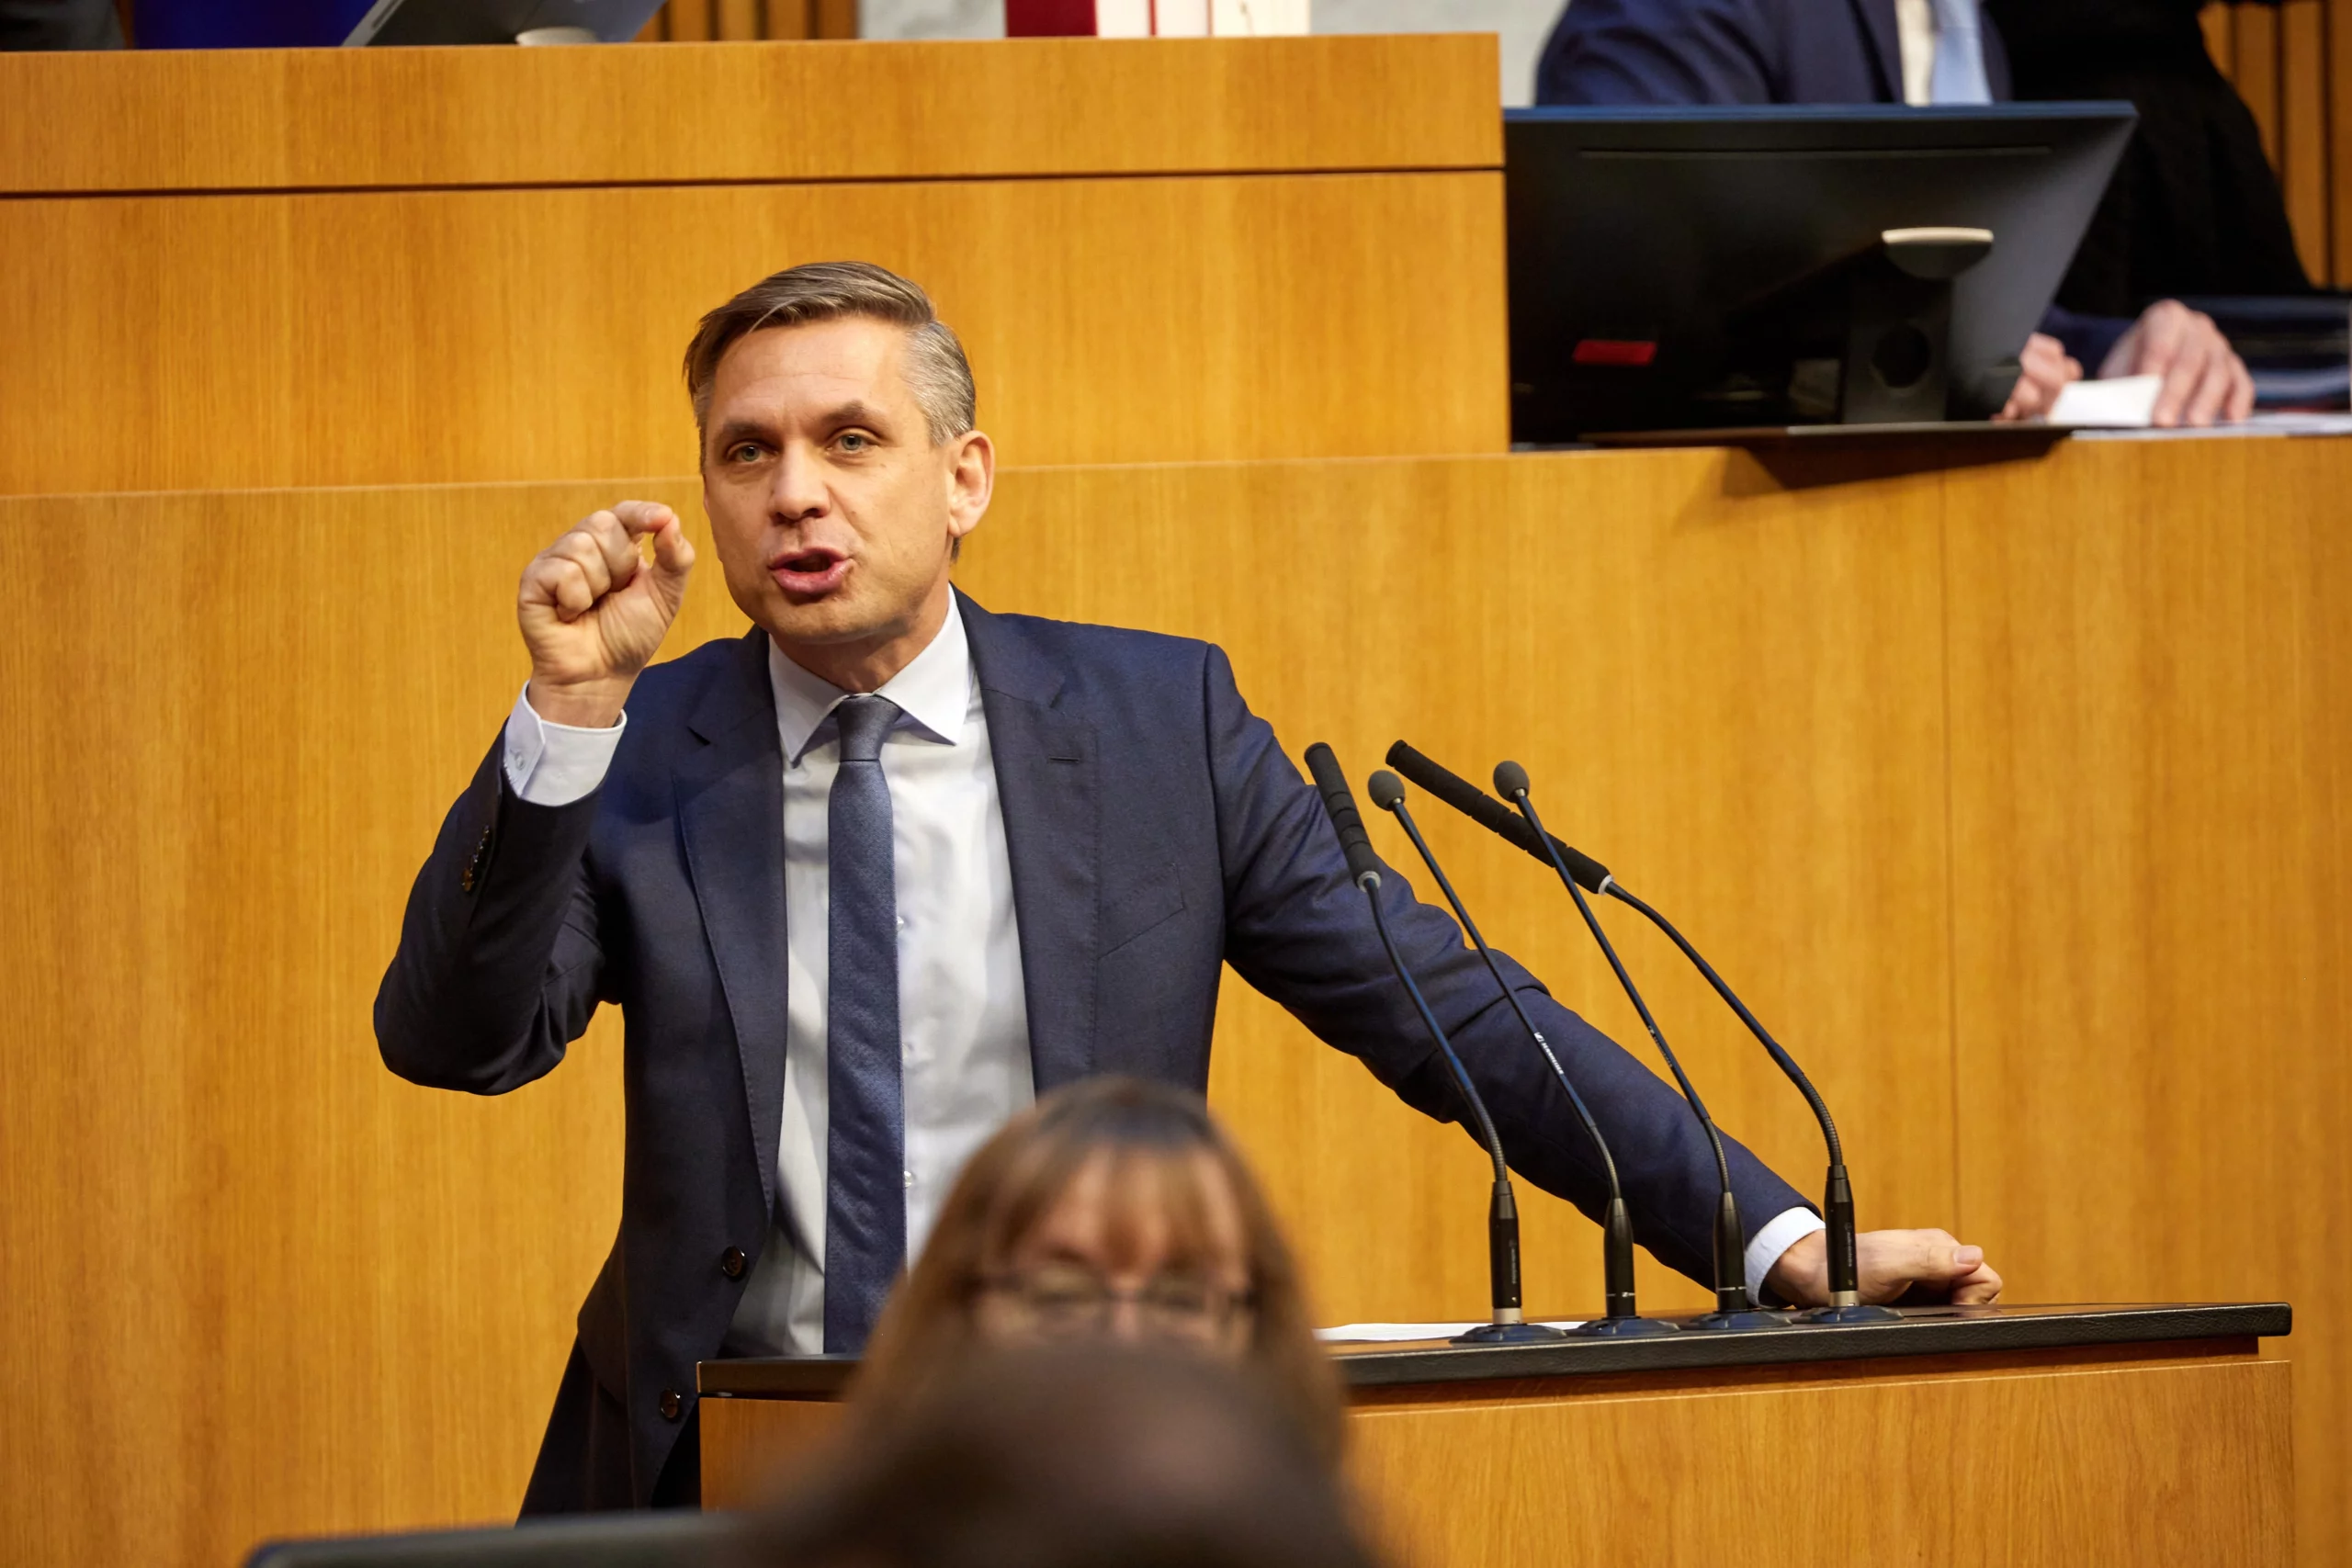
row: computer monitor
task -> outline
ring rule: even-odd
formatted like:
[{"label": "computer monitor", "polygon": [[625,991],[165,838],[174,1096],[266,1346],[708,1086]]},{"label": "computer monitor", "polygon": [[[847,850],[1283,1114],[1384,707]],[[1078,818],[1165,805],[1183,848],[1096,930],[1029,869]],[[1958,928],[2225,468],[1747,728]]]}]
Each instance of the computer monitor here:
[{"label": "computer monitor", "polygon": [[559,28],[584,39],[591,34],[596,41],[617,42],[633,39],[660,9],[663,0],[375,0],[345,39],[345,46],[383,45],[512,44],[533,33],[554,42]]},{"label": "computer monitor", "polygon": [[[1933,393],[1928,419],[1983,420],[1998,411],[2017,378],[2018,352],[2047,310],[2135,123],[2130,104],[2037,102],[1958,109],[1847,107],[1533,108],[1505,114],[1505,144],[1513,439],[1541,446],[1608,431],[1774,426],[1885,418],[1888,402],[1856,396],[1886,367]],[[1841,315],[1853,301],[1887,298],[1928,335],[1865,337]]]}]

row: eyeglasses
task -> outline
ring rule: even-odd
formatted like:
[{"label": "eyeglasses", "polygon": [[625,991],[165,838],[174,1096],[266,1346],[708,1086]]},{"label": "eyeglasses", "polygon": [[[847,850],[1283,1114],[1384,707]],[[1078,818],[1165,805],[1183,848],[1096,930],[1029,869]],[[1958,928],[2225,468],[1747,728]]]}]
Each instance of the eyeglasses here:
[{"label": "eyeglasses", "polygon": [[983,1292],[1015,1308],[1037,1332],[1055,1337],[1099,1336],[1110,1328],[1117,1306],[1132,1304],[1141,1331],[1150,1338],[1203,1343],[1219,1337],[1235,1320],[1255,1309],[1254,1292],[1230,1292],[1193,1273],[1179,1271],[1159,1273],[1136,1287],[1116,1288],[1093,1269],[1078,1264],[1046,1264],[1032,1269],[997,1275],[983,1282]]}]

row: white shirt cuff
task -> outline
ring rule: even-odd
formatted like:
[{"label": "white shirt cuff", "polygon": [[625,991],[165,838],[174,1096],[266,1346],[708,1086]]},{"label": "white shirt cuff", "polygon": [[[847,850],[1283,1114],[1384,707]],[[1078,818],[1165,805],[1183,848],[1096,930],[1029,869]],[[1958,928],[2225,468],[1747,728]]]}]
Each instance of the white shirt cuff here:
[{"label": "white shirt cuff", "polygon": [[1751,1303],[1762,1303],[1764,1281],[1772,1268],[1790,1247],[1808,1235],[1826,1229],[1826,1223],[1810,1209],[1792,1208],[1776,1216],[1758,1232],[1746,1249],[1744,1257],[1747,1290]]},{"label": "white shirt cuff", "polygon": [[610,728],[587,728],[562,725],[543,719],[529,705],[527,682],[511,714],[504,732],[503,762],[507,780],[517,797],[529,804],[552,807],[571,804],[593,793],[602,783],[627,725],[626,711]]}]

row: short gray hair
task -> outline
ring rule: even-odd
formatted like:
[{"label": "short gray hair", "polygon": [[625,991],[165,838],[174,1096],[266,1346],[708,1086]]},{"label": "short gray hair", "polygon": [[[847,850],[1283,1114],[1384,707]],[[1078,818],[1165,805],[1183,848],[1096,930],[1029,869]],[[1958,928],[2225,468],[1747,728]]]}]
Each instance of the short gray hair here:
[{"label": "short gray hair", "polygon": [[762,280],[704,316],[684,356],[684,369],[699,431],[706,425],[717,368],[728,348],[754,331],[861,316],[902,326],[909,336],[904,376],[923,416],[933,446],[975,429],[978,394],[968,362],[956,334],[939,317],[922,288],[869,262],[829,262],[795,266]]}]

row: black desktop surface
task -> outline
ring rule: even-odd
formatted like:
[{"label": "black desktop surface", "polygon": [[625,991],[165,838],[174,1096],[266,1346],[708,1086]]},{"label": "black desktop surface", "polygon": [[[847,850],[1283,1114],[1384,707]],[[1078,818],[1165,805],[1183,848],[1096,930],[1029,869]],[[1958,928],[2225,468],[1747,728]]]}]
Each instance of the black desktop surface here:
[{"label": "black desktop surface", "polygon": [[[1734,1333],[1685,1332],[1641,1339],[1576,1338],[1523,1346],[1455,1346],[1442,1342],[1334,1348],[1343,1376],[1351,1387],[1397,1386],[1691,1369],[1777,1366],[1904,1357],[1982,1354],[2187,1341],[2276,1337],[2290,1333],[2291,1311],[2285,1303],[1901,1307],[1894,1322],[1764,1329]],[[828,1399],[839,1396],[858,1363],[854,1356],[718,1359],[698,1364],[697,1389],[704,1396]]]},{"label": "black desktop surface", "polygon": [[1865,106],[1712,108],[1537,108],[1505,114],[1512,439],[1530,446],[1568,442],[1598,432],[1790,424],[1785,388],[1759,388],[1728,365],[1728,321],[1826,266],[1873,245],[1886,230],[1962,227],[1992,231],[1992,252],[1954,284],[1951,348],[1954,419],[1984,419],[1997,411],[2016,376],[2016,355],[2046,312],[2136,118],[2128,103],[2032,103],[1945,110]]}]

